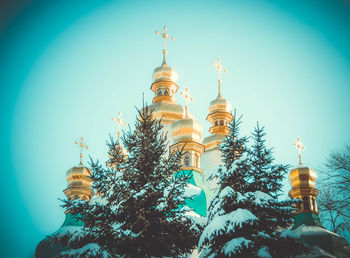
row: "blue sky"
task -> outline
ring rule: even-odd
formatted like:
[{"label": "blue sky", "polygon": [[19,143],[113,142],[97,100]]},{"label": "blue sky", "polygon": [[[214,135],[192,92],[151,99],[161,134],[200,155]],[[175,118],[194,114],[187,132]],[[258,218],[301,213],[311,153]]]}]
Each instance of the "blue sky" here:
[{"label": "blue sky", "polygon": [[[73,142],[82,135],[90,146],[88,154],[103,161],[106,157],[105,142],[109,133],[116,136],[116,128],[110,119],[120,111],[129,123],[133,123],[136,115],[135,106],[140,107],[143,93],[146,101],[151,102],[153,96],[150,88],[153,69],[161,64],[162,40],[153,33],[166,25],[177,41],[168,43],[168,64],[178,72],[180,89],[188,86],[195,100],[189,109],[203,125],[203,137],[208,135],[209,122],[205,121],[210,101],[217,96],[217,74],[211,64],[219,55],[227,70],[222,83],[223,94],[244,118],[242,134],[250,134],[257,121],[266,126],[267,144],[274,148],[277,161],[296,166],[298,156],[292,143],[299,135],[306,146],[304,162],[317,170],[321,169],[331,150],[341,150],[350,139],[350,100],[350,1],[241,1],[26,1],[19,5],[1,3],[3,17],[0,26],[0,77],[2,193],[0,249],[5,257],[25,257],[33,254],[36,244],[46,235],[56,231],[65,218],[58,198],[65,198],[62,191],[66,188],[65,172],[79,162],[79,152]],[[178,103],[185,103],[177,94]],[[286,179],[286,193],[290,187]]]}]

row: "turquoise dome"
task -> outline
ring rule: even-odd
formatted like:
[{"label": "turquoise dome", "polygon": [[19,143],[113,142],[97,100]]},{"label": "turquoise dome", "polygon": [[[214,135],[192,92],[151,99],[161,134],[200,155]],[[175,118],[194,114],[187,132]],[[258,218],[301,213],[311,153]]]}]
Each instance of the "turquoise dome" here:
[{"label": "turquoise dome", "polygon": [[61,227],[54,233],[49,236],[48,236],[39,243],[36,248],[35,255],[36,258],[48,258],[55,257],[61,252],[67,250],[67,248],[59,244],[53,244],[50,238],[51,237],[57,232],[58,232],[63,228],[69,226],[78,226],[83,227],[84,225],[82,221],[78,220],[73,216],[69,213],[67,213],[65,219],[65,220]]}]

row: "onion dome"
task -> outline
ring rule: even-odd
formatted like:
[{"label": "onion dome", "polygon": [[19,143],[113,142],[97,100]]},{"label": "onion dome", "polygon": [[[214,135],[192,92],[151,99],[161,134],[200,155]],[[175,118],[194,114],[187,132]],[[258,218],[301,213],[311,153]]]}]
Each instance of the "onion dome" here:
[{"label": "onion dome", "polygon": [[80,161],[79,165],[75,166],[67,171],[66,178],[68,183],[68,187],[64,191],[68,199],[74,200],[79,198],[83,200],[90,200],[93,195],[93,192],[91,187],[92,181],[90,177],[92,173],[90,169],[84,166],[82,161],[83,157],[83,150],[88,148],[84,141],[83,137],[81,137],[80,140],[74,143],[80,148]]},{"label": "onion dome", "polygon": [[167,64],[163,62],[164,63],[160,66],[154,69],[153,76],[153,83],[161,81],[171,81],[175,83],[177,82],[178,76],[177,72],[171,67],[167,65]]},{"label": "onion dome", "polygon": [[329,231],[324,228],[321,223],[318,215],[318,211],[316,202],[316,198],[319,192],[316,188],[315,185],[317,177],[316,172],[312,169],[302,164],[301,150],[305,149],[299,138],[294,143],[298,150],[299,154],[299,166],[298,166],[290,171],[290,180],[292,188],[288,195],[293,199],[300,201],[296,204],[297,208],[295,213],[294,224],[292,228],[294,232],[300,239],[303,242],[309,246],[320,248],[323,250],[322,257],[326,256],[324,252],[328,253],[327,257],[350,257],[350,246],[345,239],[335,233]]},{"label": "onion dome", "polygon": [[230,133],[228,125],[232,120],[233,119],[233,115],[231,114],[232,110],[232,105],[227,100],[222,97],[220,92],[219,90],[219,94],[217,98],[210,103],[209,109],[209,113],[207,117],[207,119],[212,125],[212,126],[209,130],[211,134],[214,134],[227,135]]},{"label": "onion dome", "polygon": [[80,220],[79,220],[70,213],[66,213],[65,218],[65,220],[62,226],[54,233],[40,241],[36,248],[35,253],[35,257],[38,258],[58,257],[58,256],[61,252],[66,251],[70,248],[66,247],[65,247],[58,243],[53,243],[51,238],[56,234],[66,230],[68,229],[72,229],[77,231],[84,226],[84,223]]},{"label": "onion dome", "polygon": [[186,141],[192,141],[199,142],[201,141],[202,133],[202,125],[196,120],[192,118],[184,118],[182,119],[177,121],[173,123],[172,128],[172,132],[174,139],[175,142]]},{"label": "onion dome", "polygon": [[162,120],[160,121],[164,124],[172,124],[173,122],[178,120],[182,118],[184,114],[184,109],[181,105],[177,104],[173,104],[165,102],[160,102],[158,103],[154,103],[149,106],[150,109],[153,110],[153,116],[157,119]]},{"label": "onion dome", "polygon": [[93,195],[93,192],[91,187],[92,181],[90,177],[92,173],[90,169],[81,164],[82,165],[75,166],[69,170],[67,171],[66,176],[68,184],[68,187],[64,191],[68,199],[77,199],[90,200]]},{"label": "onion dome", "polygon": [[175,93],[176,93],[179,87],[176,83],[178,76],[175,70],[169,66],[163,63],[160,67],[158,67],[154,70],[153,77],[153,82],[151,86],[151,90],[155,93],[155,95],[152,102],[155,103],[165,102],[168,103],[176,103],[175,97]]}]

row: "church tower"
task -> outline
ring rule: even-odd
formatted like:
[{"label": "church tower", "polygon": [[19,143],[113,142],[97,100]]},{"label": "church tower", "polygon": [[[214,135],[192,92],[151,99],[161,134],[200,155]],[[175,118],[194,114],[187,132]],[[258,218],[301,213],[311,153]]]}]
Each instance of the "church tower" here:
[{"label": "church tower", "polygon": [[299,237],[301,241],[312,247],[320,248],[330,254],[329,256],[324,254],[327,257],[350,257],[350,244],[342,237],[333,232],[326,230],[322,225],[319,219],[316,198],[319,192],[315,186],[317,176],[314,170],[302,164],[301,150],[305,149],[299,138],[293,144],[297,147],[299,154],[299,165],[290,171],[290,180],[292,188],[289,193],[289,195],[292,199],[300,201],[297,204],[297,209],[295,213],[294,224],[292,228],[295,234]]},{"label": "church tower", "polygon": [[218,166],[222,164],[221,157],[221,152],[218,145],[221,143],[230,132],[228,124],[233,120],[232,110],[232,106],[227,100],[222,97],[221,90],[221,77],[222,73],[227,71],[222,66],[219,56],[217,63],[212,64],[218,72],[218,94],[217,98],[211,101],[209,108],[209,113],[207,119],[211,124],[209,131],[211,135],[207,137],[203,140],[203,145],[205,145],[205,152],[202,159],[202,163],[204,170],[204,181],[206,182],[209,189],[214,190],[217,186],[215,181],[208,181],[208,177],[210,176],[212,172],[217,171]]},{"label": "church tower", "polygon": [[184,204],[192,208],[197,213],[205,217],[207,210],[207,201],[206,197],[205,186],[203,183],[203,177],[200,160],[205,150],[204,144],[201,144],[202,134],[202,125],[194,118],[189,116],[188,105],[189,102],[193,102],[193,99],[190,94],[188,88],[180,92],[186,102],[185,109],[185,113],[182,119],[175,121],[172,125],[172,132],[174,143],[169,147],[170,153],[174,153],[180,150],[184,151],[181,160],[182,165],[181,170],[173,175],[176,177],[178,173],[184,173],[189,176],[187,188],[189,192],[196,193],[186,200]]},{"label": "church tower", "polygon": [[200,168],[200,159],[204,152],[205,148],[203,144],[201,144],[202,134],[202,125],[198,121],[193,118],[190,118],[188,112],[188,102],[192,102],[194,100],[190,95],[187,87],[181,94],[183,95],[186,102],[185,109],[185,114],[183,118],[173,123],[172,128],[172,133],[174,141],[174,144],[170,146],[170,154],[177,150],[181,150],[182,149],[185,154],[182,158],[182,164],[184,170],[194,170],[202,174],[202,170]]},{"label": "church tower", "polygon": [[[85,143],[82,137],[74,143],[79,147],[80,151],[80,161],[79,165],[75,166],[66,172],[66,176],[68,184],[67,188],[64,191],[68,199],[73,200],[77,199],[86,200],[90,201],[93,196],[93,191],[91,186],[92,182],[91,177],[91,170],[83,165],[83,151],[89,147]],[[67,227],[72,228],[76,228],[83,227],[84,223],[80,220],[79,220],[69,212],[65,212],[65,219],[62,225],[56,232],[45,238],[37,245],[35,252],[35,257],[38,258],[57,257],[59,253],[63,251],[68,250],[68,248],[62,246],[58,243],[52,243],[52,236],[61,231],[65,231]]]},{"label": "church tower", "polygon": [[[175,94],[179,87],[176,83],[178,76],[175,70],[171,67],[167,65],[166,59],[167,51],[166,47],[166,43],[168,39],[175,40],[167,32],[167,27],[164,27],[164,33],[156,32],[157,35],[161,35],[164,41],[163,58],[162,65],[154,69],[153,76],[153,81],[150,89],[154,92],[154,97],[152,103],[149,108],[153,109],[153,114],[156,118],[160,120],[164,127],[162,131],[165,133],[168,132],[171,132],[171,125],[176,121],[182,118],[184,114],[184,110],[182,106],[176,103]],[[168,139],[172,145],[173,141],[172,136],[168,133]]]},{"label": "church tower", "polygon": [[298,150],[299,154],[299,166],[298,166],[290,171],[290,180],[292,188],[289,193],[290,198],[298,200],[298,208],[296,212],[294,228],[302,224],[321,226],[321,224],[318,215],[318,211],[316,202],[316,198],[319,192],[315,187],[316,181],[317,176],[314,170],[302,164],[301,151],[305,148],[301,142],[299,137],[294,143]]}]

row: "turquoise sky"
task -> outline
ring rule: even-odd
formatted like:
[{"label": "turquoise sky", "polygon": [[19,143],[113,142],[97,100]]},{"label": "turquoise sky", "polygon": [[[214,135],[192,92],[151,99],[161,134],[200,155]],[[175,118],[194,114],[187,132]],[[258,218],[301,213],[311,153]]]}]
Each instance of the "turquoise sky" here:
[{"label": "turquoise sky", "polygon": [[[166,25],[177,41],[168,43],[168,64],[178,71],[180,88],[189,87],[195,100],[189,109],[203,125],[203,135],[208,136],[209,123],[205,121],[210,101],[217,96],[217,74],[211,64],[219,55],[227,71],[222,82],[223,94],[244,118],[242,133],[249,134],[257,121],[266,126],[268,145],[274,148],[277,161],[293,165],[297,163],[297,153],[292,143],[299,135],[306,146],[304,162],[319,171],[331,150],[340,150],[350,139],[350,1],[285,1],[88,1],[21,1],[17,5],[0,3],[0,48],[1,166],[2,178],[0,185],[2,193],[0,257],[27,257],[34,253],[36,244],[46,235],[56,231],[65,218],[58,198],[65,198],[62,191],[66,188],[65,172],[79,162],[79,152],[73,143],[78,137],[84,136],[89,146],[88,154],[103,161],[107,158],[105,142],[109,133],[116,136],[116,128],[110,119],[120,111],[129,123],[133,123],[136,115],[135,106],[140,107],[143,93],[148,104],[152,99],[150,88],[153,69],[161,64],[162,41],[154,32]],[[178,103],[185,103],[177,94]],[[286,181],[286,193],[290,188]]]}]

